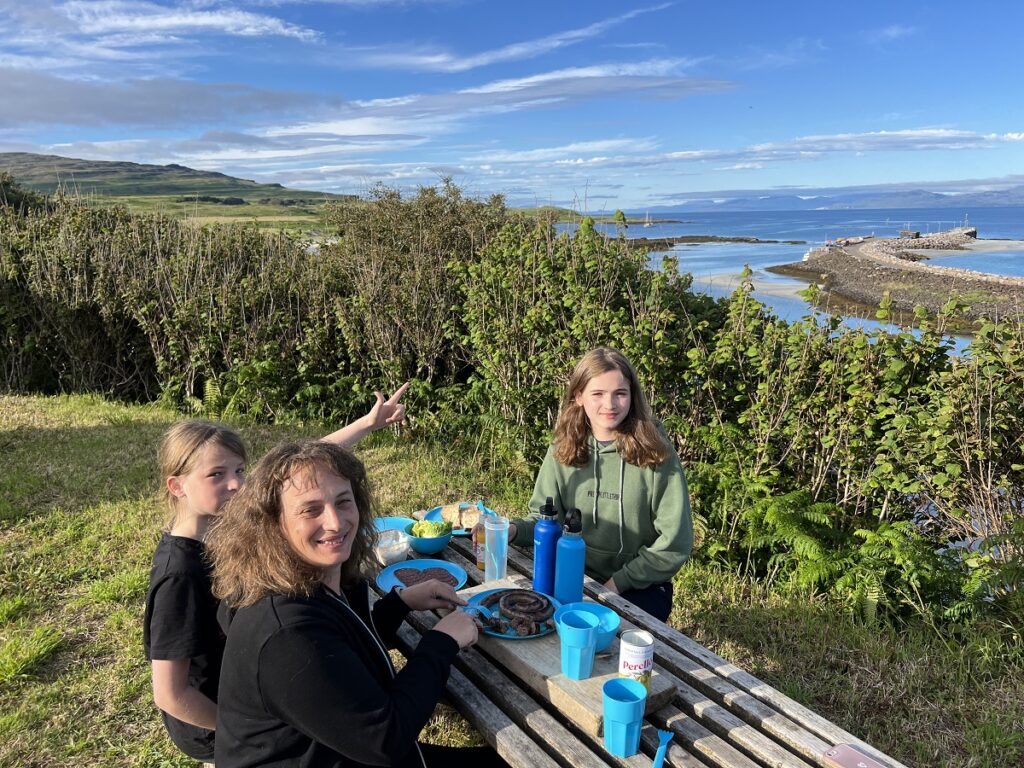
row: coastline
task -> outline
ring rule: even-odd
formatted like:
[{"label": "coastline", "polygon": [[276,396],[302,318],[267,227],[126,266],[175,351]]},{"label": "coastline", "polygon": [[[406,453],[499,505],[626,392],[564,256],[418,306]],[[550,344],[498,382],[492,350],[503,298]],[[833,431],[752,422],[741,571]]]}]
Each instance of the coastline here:
[{"label": "coastline", "polygon": [[931,316],[936,316],[955,293],[968,306],[964,314],[970,325],[982,317],[1001,319],[1021,316],[1024,312],[1024,278],[1002,276],[927,263],[932,258],[960,254],[964,252],[1024,251],[1024,240],[980,240],[959,229],[913,239],[891,238],[856,238],[841,245],[832,244],[809,251],[802,262],[770,267],[766,271],[819,283],[823,289],[819,303],[832,307],[849,305],[863,313],[876,311],[886,292],[890,296],[895,316],[913,319],[913,309],[923,305]]}]

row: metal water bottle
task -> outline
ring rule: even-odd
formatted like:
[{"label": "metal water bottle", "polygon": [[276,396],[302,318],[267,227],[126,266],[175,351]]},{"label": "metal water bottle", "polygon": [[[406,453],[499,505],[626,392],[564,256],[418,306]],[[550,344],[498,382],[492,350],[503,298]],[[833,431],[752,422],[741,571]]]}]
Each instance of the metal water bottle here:
[{"label": "metal water bottle", "polygon": [[554,506],[552,497],[547,497],[546,502],[539,509],[540,519],[534,527],[534,561],[533,590],[552,596],[554,592],[555,574],[556,548],[561,534],[561,528],[556,520],[557,512]]},{"label": "metal water bottle", "polygon": [[582,537],[582,515],[579,509],[571,508],[566,511],[563,533],[557,544],[555,571],[554,597],[562,604],[582,601],[585,558],[585,544]]}]

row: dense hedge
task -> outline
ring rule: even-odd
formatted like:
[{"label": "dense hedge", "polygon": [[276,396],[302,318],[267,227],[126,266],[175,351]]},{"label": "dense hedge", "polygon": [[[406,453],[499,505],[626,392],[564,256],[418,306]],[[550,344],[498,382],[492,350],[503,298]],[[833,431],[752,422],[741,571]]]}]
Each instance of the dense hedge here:
[{"label": "dense hedge", "polygon": [[923,320],[921,335],[855,331],[820,317],[782,323],[751,297],[747,283],[727,302],[694,294],[672,258],[655,268],[623,238],[600,235],[586,218],[571,235],[507,209],[502,199],[469,200],[449,183],[409,198],[381,187],[366,201],[333,205],[327,217],[335,234],[324,243],[260,232],[255,226],[198,226],[180,220],[93,208],[66,197],[42,200],[0,180],[0,385],[9,390],[98,392],[135,399],[165,398],[194,413],[251,417],[345,420],[365,407],[368,391],[412,379],[413,430],[474,448],[486,444],[493,459],[527,478],[546,444],[561,388],[575,359],[587,348],[609,342],[630,356],[688,467],[701,541],[699,556],[726,561],[761,577],[790,580],[836,595],[865,617],[913,612],[944,620],[999,613],[1019,622],[1024,518],[1021,512],[1024,463],[1024,346],[1019,324],[984,325],[967,356],[956,358],[936,323],[954,317],[960,307],[952,300],[943,319]]}]

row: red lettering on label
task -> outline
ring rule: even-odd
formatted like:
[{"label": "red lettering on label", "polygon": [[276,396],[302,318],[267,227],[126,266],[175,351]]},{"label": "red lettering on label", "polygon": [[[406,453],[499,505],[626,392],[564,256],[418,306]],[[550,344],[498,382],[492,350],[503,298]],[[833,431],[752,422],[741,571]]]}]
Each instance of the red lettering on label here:
[{"label": "red lettering on label", "polygon": [[651,668],[653,665],[653,660],[642,661],[636,664],[632,664],[626,660],[622,660],[621,665],[622,669],[629,671],[642,671]]}]

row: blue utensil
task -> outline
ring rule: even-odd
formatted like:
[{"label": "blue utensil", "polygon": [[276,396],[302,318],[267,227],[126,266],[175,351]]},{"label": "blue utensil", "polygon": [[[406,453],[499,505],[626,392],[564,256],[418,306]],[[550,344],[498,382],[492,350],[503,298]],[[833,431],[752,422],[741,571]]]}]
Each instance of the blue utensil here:
[{"label": "blue utensil", "polygon": [[671,731],[663,730],[658,729],[658,735],[660,740],[660,744],[652,764],[652,768],[661,768],[665,758],[669,744],[673,735]]},{"label": "blue utensil", "polygon": [[477,613],[489,619],[495,618],[488,607],[481,605],[469,605],[462,607],[463,611],[471,613]]}]

